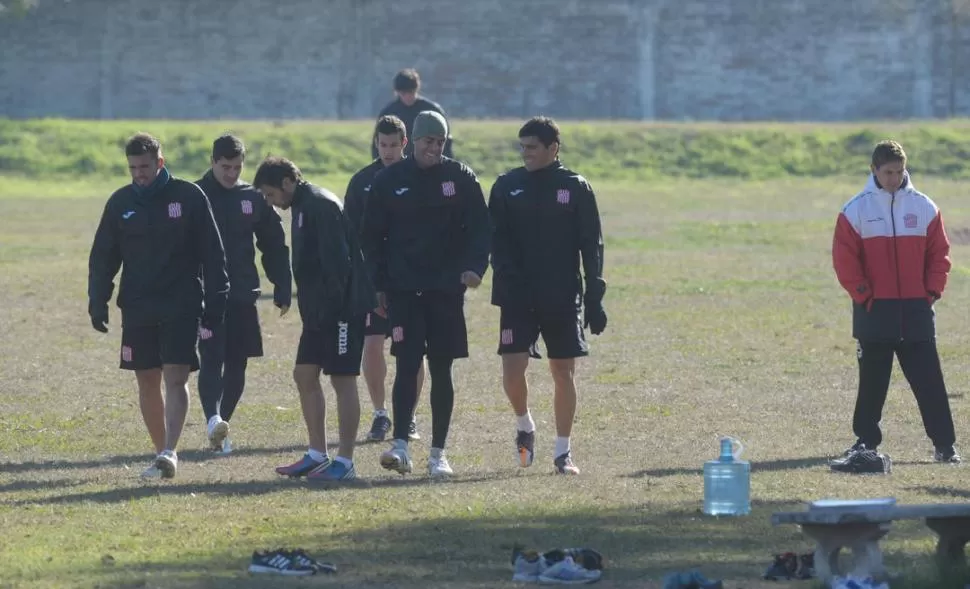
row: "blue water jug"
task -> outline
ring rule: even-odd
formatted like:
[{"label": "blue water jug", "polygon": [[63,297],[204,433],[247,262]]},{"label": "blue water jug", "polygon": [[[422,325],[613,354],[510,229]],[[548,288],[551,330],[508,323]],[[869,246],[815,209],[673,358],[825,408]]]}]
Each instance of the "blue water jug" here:
[{"label": "blue water jug", "polygon": [[[720,441],[720,455],[718,459],[706,462],[703,469],[704,479],[704,513],[710,515],[745,515],[750,513],[750,463],[739,459],[744,447],[738,439],[723,436]],[[737,452],[734,447],[736,443]]]}]

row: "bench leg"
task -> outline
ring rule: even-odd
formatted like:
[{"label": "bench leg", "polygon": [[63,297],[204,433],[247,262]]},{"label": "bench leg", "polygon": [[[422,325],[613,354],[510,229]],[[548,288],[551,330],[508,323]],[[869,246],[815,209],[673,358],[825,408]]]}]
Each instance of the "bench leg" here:
[{"label": "bench leg", "polygon": [[816,541],[815,566],[817,577],[822,581],[827,583],[835,577],[843,575],[838,562],[840,552],[843,547],[850,548],[853,554],[852,574],[864,577],[873,577],[885,574],[882,555],[878,542],[890,529],[890,523],[856,523],[836,525],[803,524],[802,528],[805,534]]},{"label": "bench leg", "polygon": [[966,568],[967,564],[965,548],[970,539],[970,518],[926,518],[926,525],[939,536],[936,551],[937,562],[941,569],[952,568]]}]

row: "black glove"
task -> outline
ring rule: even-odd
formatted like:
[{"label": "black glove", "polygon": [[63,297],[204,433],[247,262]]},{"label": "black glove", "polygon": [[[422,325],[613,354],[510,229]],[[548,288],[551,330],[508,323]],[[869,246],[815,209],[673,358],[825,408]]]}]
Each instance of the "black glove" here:
[{"label": "black glove", "polygon": [[291,288],[285,288],[277,285],[274,289],[273,299],[274,305],[276,308],[290,307],[292,303],[292,295]]},{"label": "black glove", "polygon": [[594,306],[587,303],[584,310],[585,321],[584,322],[584,327],[589,328],[591,333],[595,335],[599,335],[605,330],[608,321],[606,312],[601,303],[596,303]]},{"label": "black glove", "polygon": [[107,333],[108,329],[107,325],[109,321],[109,314],[106,306],[100,309],[89,309],[89,313],[91,320],[92,327],[97,331],[101,333]]},{"label": "black glove", "polygon": [[587,280],[584,298],[584,328],[589,328],[591,333],[595,335],[600,335],[605,329],[607,325],[607,316],[602,304],[602,300],[606,291],[606,282],[602,279]]}]

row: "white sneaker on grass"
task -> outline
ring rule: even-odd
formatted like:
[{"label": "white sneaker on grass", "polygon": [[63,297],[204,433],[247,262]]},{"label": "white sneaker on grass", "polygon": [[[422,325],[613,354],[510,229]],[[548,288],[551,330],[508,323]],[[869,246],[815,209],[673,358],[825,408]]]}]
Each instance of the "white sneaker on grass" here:
[{"label": "white sneaker on grass", "polygon": [[163,477],[161,472],[153,462],[152,464],[141,473],[140,477],[144,479],[158,479]]},{"label": "white sneaker on grass", "polygon": [[169,450],[164,450],[155,458],[154,466],[161,472],[161,478],[174,478],[177,471],[177,463],[178,461],[176,452]]},{"label": "white sneaker on grass", "polygon": [[403,475],[412,472],[412,466],[408,450],[407,443],[402,440],[395,440],[391,448],[384,452],[380,458],[380,463],[383,468],[389,470],[393,470]]},{"label": "white sneaker on grass", "polygon": [[433,454],[429,456],[428,467],[429,476],[434,478],[452,476],[454,472],[444,452],[440,451],[437,455]]},{"label": "white sneaker on grass", "polygon": [[207,433],[210,449],[217,452],[222,451],[224,442],[228,437],[230,429],[229,423],[223,420],[220,416],[216,415],[209,420],[207,427]]}]

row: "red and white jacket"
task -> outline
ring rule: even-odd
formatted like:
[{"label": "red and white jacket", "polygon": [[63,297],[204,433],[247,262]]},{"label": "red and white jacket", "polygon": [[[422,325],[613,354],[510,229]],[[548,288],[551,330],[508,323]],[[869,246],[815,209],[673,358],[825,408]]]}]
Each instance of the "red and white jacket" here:
[{"label": "red and white jacket", "polygon": [[871,174],[864,190],[847,203],[838,217],[833,240],[833,264],[838,280],[854,301],[853,334],[858,339],[870,341],[926,340],[935,337],[933,302],[943,294],[951,264],[949,257],[950,247],[939,208],[928,196],[917,191],[906,172],[902,186],[893,193],[885,191]]}]

